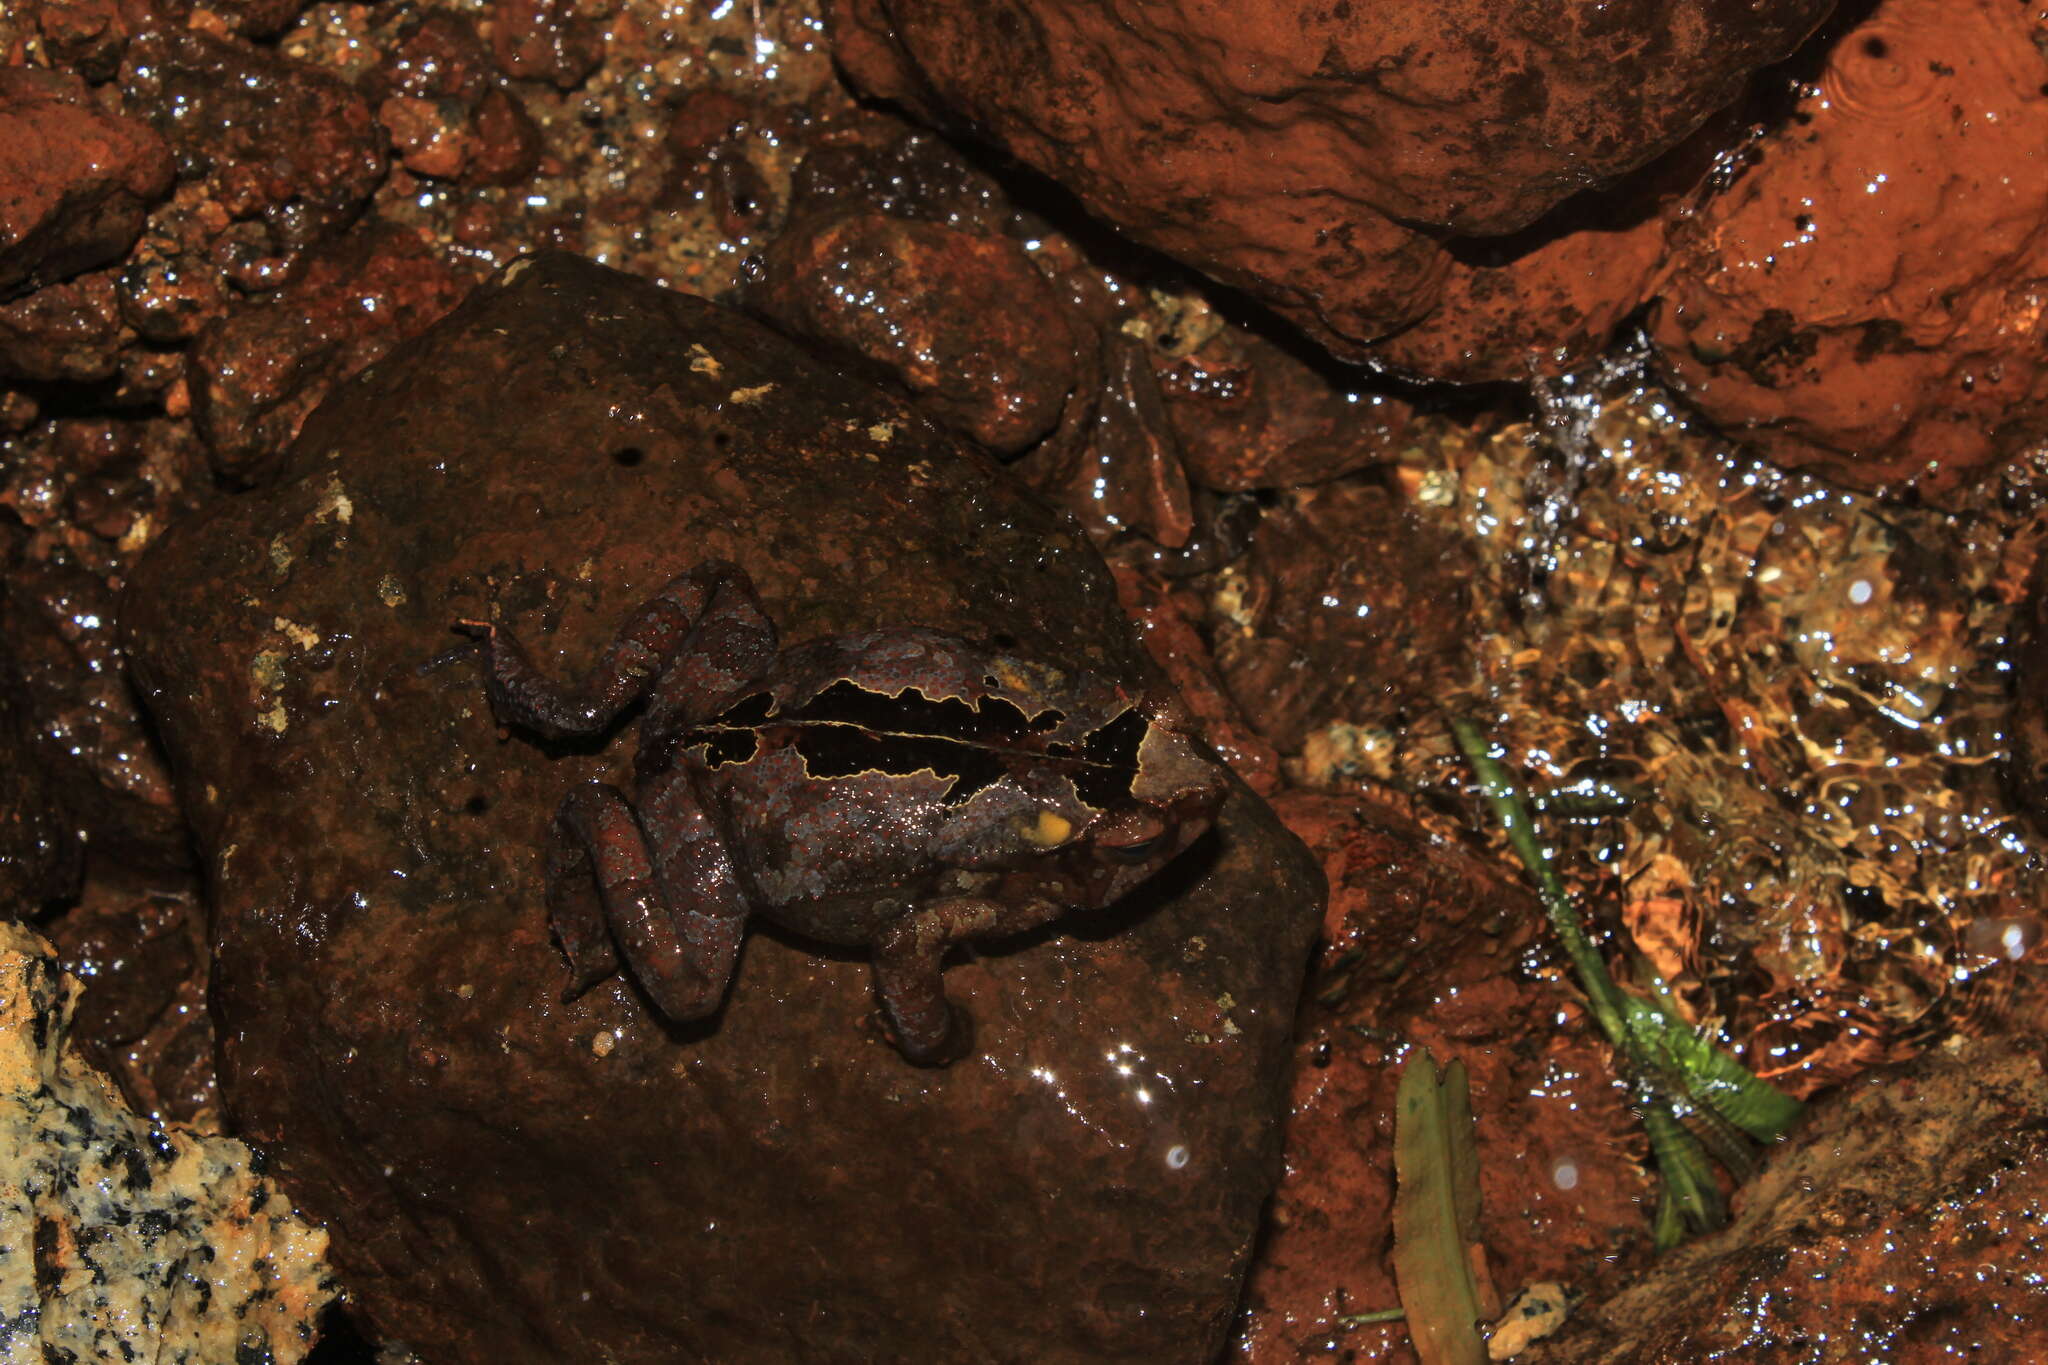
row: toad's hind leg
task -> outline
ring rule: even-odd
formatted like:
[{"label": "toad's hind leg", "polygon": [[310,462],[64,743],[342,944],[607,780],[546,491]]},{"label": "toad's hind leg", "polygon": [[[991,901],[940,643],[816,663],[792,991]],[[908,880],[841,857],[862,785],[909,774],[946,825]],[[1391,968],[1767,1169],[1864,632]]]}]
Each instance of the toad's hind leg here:
[{"label": "toad's hind leg", "polygon": [[455,628],[483,641],[487,691],[494,715],[503,723],[520,726],[548,739],[599,734],[612,724],[621,711],[652,690],[661,702],[661,682],[678,660],[710,641],[719,657],[734,656],[753,668],[775,655],[774,631],[763,614],[746,573],[726,561],[707,561],[673,579],[626,618],[592,669],[575,683],[560,683],[543,674],[520,642],[508,631],[486,622],[460,621]]},{"label": "toad's hind leg", "polygon": [[662,1015],[680,1023],[715,1012],[730,980],[744,927],[745,907],[717,836],[678,774],[677,791],[654,790],[646,826],[616,788],[593,782],[572,791],[556,813],[548,865],[548,900],[551,918],[573,972],[569,999],[615,970],[621,960]]}]

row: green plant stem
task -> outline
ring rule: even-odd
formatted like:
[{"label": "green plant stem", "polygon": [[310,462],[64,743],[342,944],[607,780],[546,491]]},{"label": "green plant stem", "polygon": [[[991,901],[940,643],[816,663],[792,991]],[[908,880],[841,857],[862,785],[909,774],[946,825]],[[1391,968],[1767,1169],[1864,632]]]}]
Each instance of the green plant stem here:
[{"label": "green plant stem", "polygon": [[1711,1171],[1702,1136],[1681,1123],[1671,1098],[1676,1095],[1703,1130],[1716,1158],[1740,1179],[1754,1171],[1755,1158],[1742,1134],[1767,1142],[1784,1134],[1803,1107],[1687,1026],[1666,981],[1650,971],[1651,998],[1645,1001],[1622,993],[1585,931],[1576,908],[1537,838],[1524,796],[1477,725],[1464,717],[1450,716],[1449,725],[1508,841],[1534,880],[1548,919],[1573,962],[1595,1018],[1637,1085],[1636,1107],[1643,1119],[1663,1183],[1655,1224],[1658,1247],[1674,1246],[1687,1232],[1711,1229],[1724,1223],[1727,1210]]},{"label": "green plant stem", "polygon": [[1489,744],[1476,725],[1463,717],[1450,717],[1450,728],[1479,779],[1481,788],[1516,853],[1536,881],[1540,899],[1549,920],[1575,966],[1598,1023],[1612,1045],[1632,1058],[1637,1054],[1627,1026],[1628,1007],[1597,950],[1587,936],[1567,892],[1538,843],[1528,812],[1512,777],[1490,751]]}]

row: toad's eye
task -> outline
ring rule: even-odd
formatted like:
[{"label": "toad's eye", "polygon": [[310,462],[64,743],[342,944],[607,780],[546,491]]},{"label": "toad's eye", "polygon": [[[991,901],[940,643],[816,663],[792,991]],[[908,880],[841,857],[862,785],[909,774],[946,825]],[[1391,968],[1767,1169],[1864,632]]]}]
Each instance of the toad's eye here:
[{"label": "toad's eye", "polygon": [[1133,864],[1145,861],[1162,851],[1169,843],[1170,833],[1164,832],[1151,838],[1135,843],[1118,845],[1110,844],[1098,845],[1104,855],[1117,862]]}]

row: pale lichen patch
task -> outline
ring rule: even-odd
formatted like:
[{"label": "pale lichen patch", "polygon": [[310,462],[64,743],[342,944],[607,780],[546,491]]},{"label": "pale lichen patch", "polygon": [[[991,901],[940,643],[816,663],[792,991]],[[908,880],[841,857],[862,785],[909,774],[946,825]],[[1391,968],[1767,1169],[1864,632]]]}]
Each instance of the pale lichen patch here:
[{"label": "pale lichen patch", "polygon": [[729,395],[729,402],[740,405],[751,405],[759,402],[775,389],[773,382],[757,386],[735,389]]},{"label": "pale lichen patch", "polygon": [[303,652],[309,652],[320,643],[321,637],[317,631],[294,622],[282,616],[273,617],[273,629],[284,635]]},{"label": "pale lichen patch", "polygon": [[314,521],[324,521],[332,519],[345,526],[352,521],[354,509],[353,504],[338,475],[331,475],[321,499],[314,512]]},{"label": "pale lichen patch", "polygon": [[133,555],[146,546],[154,537],[155,524],[150,513],[145,511],[138,514],[117,542],[117,548],[124,554]]},{"label": "pale lichen patch", "polygon": [[277,734],[283,734],[288,724],[288,718],[280,695],[285,681],[283,667],[287,655],[282,650],[261,650],[252,659],[250,669],[254,692],[254,701],[259,710],[256,719],[259,726]]}]

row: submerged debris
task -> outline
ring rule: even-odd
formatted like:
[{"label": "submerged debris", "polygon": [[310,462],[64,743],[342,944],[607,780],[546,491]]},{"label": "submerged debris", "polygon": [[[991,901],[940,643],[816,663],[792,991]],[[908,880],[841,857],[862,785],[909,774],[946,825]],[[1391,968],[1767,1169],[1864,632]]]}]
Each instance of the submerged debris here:
[{"label": "submerged debris", "polygon": [[[2008,699],[2006,634],[2027,579],[2037,536],[2023,497],[1992,487],[1952,514],[1879,502],[1744,458],[1678,416],[1634,370],[1621,366],[1567,397],[1573,420],[1475,430],[1451,426],[1406,452],[1397,478],[1417,516],[1469,539],[1484,567],[1467,623],[1477,659],[1464,681],[1445,679],[1445,707],[1478,717],[1538,793],[1539,831],[1582,901],[1623,928],[1694,1024],[1719,1029],[1751,1070],[1801,1098],[1883,1061],[1908,1058],[1958,1022],[1982,1025],[1980,974],[2028,952],[2041,930],[2027,881],[2038,857],[1998,781]],[[1478,815],[1457,746],[1440,716],[1421,716],[1396,729],[1335,722],[1309,737],[1291,773],[1316,786],[1377,777]]]}]

